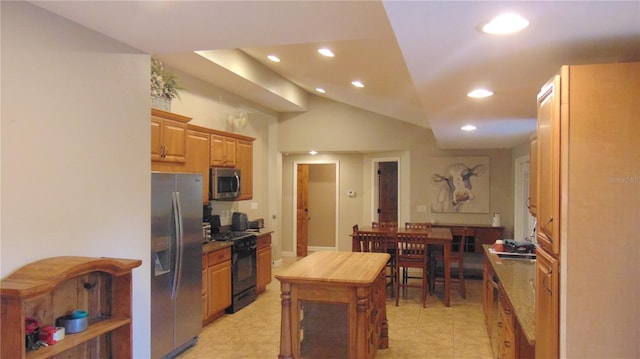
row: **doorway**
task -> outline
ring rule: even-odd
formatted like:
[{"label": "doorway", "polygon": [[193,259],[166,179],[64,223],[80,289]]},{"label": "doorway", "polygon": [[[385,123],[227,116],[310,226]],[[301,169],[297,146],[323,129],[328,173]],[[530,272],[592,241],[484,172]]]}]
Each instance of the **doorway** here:
[{"label": "doorway", "polygon": [[296,216],[294,223],[294,244],[296,255],[302,257],[307,255],[309,251],[337,250],[338,244],[338,221],[339,167],[337,161],[321,161],[319,162],[294,162],[294,205]]},{"label": "doorway", "polygon": [[373,161],[372,165],[373,173],[373,192],[372,221],[385,222],[399,222],[399,208],[398,204],[399,192],[399,159],[378,159]]},{"label": "doorway", "polygon": [[514,234],[513,239],[518,240],[523,240],[531,234],[535,225],[535,219],[530,213],[528,209],[529,187],[529,156],[526,156],[515,159],[515,177],[514,210]]}]

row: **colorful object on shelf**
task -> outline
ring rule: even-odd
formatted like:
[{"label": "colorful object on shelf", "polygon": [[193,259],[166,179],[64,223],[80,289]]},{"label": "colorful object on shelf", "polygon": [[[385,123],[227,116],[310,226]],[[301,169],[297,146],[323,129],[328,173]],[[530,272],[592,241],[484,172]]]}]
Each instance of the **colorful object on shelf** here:
[{"label": "colorful object on shelf", "polygon": [[71,314],[60,317],[57,320],[57,325],[64,328],[67,334],[79,333],[87,329],[88,325],[88,314],[86,311],[78,310],[74,310]]},{"label": "colorful object on shelf", "polygon": [[64,339],[65,335],[65,327],[46,326],[40,330],[39,339],[44,342],[48,345],[52,345]]}]

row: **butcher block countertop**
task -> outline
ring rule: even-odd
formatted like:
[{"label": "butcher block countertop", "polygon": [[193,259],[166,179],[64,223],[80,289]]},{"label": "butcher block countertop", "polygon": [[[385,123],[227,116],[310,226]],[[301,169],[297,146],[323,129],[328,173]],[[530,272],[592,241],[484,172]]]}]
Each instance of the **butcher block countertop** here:
[{"label": "butcher block countertop", "polygon": [[276,276],[277,279],[295,283],[308,282],[322,282],[331,283],[337,285],[361,285],[365,286],[369,285],[375,281],[390,257],[389,254],[383,253],[345,252],[316,252],[297,262],[281,270]]}]

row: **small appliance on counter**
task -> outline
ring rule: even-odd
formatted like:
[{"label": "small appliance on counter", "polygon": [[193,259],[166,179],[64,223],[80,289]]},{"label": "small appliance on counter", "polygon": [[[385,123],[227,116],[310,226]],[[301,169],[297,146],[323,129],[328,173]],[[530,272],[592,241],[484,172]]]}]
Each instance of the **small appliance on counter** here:
[{"label": "small appliance on counter", "polygon": [[238,212],[234,212],[232,215],[232,231],[245,231],[249,228],[249,224],[248,217],[246,213]]}]

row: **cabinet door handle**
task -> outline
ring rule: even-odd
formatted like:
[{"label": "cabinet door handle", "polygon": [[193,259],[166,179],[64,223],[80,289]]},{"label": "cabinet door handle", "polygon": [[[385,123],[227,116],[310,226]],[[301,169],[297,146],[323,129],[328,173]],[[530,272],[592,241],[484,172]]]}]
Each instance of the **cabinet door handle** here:
[{"label": "cabinet door handle", "polygon": [[553,294],[552,290],[548,287],[546,283],[548,278],[550,277],[552,273],[552,269],[550,268],[549,268],[543,279],[543,286],[547,291],[549,295],[553,295]]},{"label": "cabinet door handle", "polygon": [[504,341],[504,343],[505,347],[510,348],[511,346],[510,342],[508,341]]}]

